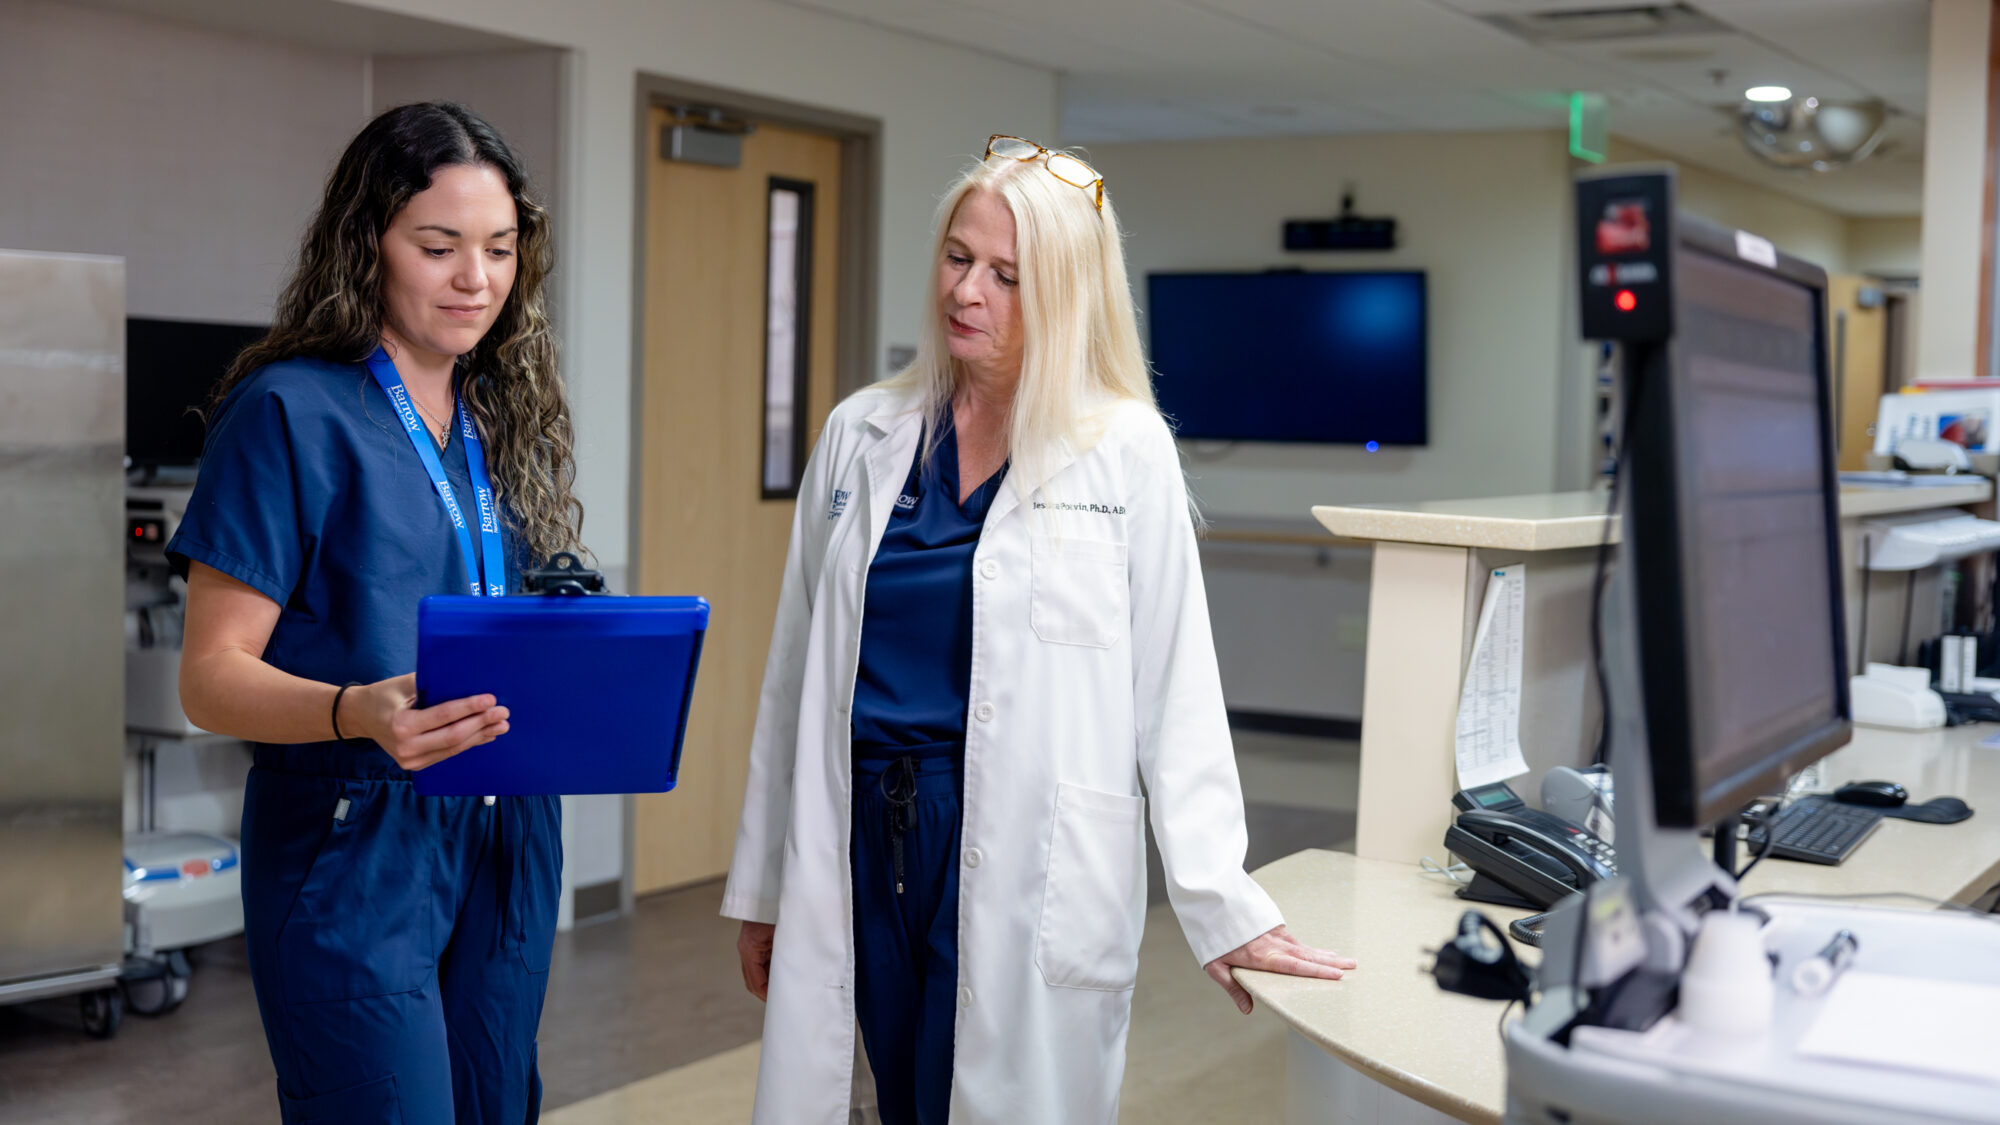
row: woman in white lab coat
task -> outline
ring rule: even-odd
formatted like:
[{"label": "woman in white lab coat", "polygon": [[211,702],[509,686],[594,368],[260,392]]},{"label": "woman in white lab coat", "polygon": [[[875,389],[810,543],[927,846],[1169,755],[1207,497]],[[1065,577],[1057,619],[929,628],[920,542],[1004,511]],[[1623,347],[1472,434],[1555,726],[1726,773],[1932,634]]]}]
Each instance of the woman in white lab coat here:
[{"label": "woman in white lab coat", "polygon": [[747,986],[768,1001],[755,1120],[768,1125],[847,1125],[859,1028],[886,1124],[1114,1122],[1146,901],[1144,824],[1148,801],[1172,903],[1196,958],[1246,1013],[1251,1000],[1230,975],[1231,965],[1334,979],[1355,963],[1291,939],[1273,902],[1244,872],[1245,825],[1182,470],[1140,349],[1117,223],[1101,178],[1079,159],[999,136],[940,204],[930,298],[917,358],[909,370],[838,405],[818,439],[801,487],[755,730],[744,809],[722,913],[744,920],[739,945]]}]

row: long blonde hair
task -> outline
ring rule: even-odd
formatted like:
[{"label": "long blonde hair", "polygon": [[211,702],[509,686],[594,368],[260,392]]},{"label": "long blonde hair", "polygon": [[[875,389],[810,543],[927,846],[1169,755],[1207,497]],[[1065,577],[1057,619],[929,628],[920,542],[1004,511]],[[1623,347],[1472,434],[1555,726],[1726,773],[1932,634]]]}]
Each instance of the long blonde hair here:
[{"label": "long blonde hair", "polygon": [[[1157,409],[1139,336],[1116,213],[1107,190],[1100,213],[1092,192],[1059,180],[1038,160],[1025,162],[996,156],[968,167],[948,188],[937,210],[932,265],[941,260],[952,221],[963,201],[975,191],[992,192],[1008,206],[1016,225],[1015,259],[1024,341],[1022,370],[1008,421],[1009,479],[1025,506],[1034,490],[1046,484],[1051,456],[1065,444],[1078,457],[1097,444],[1108,410],[1127,399]],[[924,457],[931,456],[943,419],[963,374],[947,348],[934,272],[917,352],[912,364],[886,383],[890,388],[921,393],[929,434]]]}]

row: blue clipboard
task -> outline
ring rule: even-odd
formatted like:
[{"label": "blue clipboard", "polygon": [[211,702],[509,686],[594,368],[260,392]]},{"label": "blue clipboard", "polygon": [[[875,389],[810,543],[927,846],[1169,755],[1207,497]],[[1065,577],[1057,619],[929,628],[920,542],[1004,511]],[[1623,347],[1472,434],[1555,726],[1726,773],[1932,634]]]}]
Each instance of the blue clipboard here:
[{"label": "blue clipboard", "polygon": [[492,694],[510,710],[509,733],[414,773],[416,793],[429,796],[592,794],[659,792],[673,790],[710,606],[701,597],[541,596],[480,597],[429,596],[420,601],[417,676],[419,707],[477,694]]}]

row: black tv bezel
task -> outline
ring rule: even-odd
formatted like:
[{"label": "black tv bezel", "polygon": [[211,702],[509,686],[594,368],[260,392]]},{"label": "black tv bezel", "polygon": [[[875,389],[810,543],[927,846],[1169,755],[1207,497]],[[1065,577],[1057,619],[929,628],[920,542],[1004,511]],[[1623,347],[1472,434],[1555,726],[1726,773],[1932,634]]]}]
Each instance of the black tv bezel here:
[{"label": "black tv bezel", "polygon": [[1696,692],[1687,662],[1696,642],[1687,609],[1694,595],[1681,536],[1693,505],[1692,466],[1681,464],[1675,439],[1684,421],[1687,354],[1676,338],[1661,344],[1629,345],[1626,392],[1636,394],[1626,432],[1629,509],[1627,549],[1633,562],[1640,670],[1657,823],[1663,827],[1694,828],[1718,822],[1774,788],[1775,783],[1844,745],[1851,737],[1844,585],[1841,577],[1836,452],[1832,436],[1826,327],[1826,274],[1820,267],[1779,251],[1774,266],[1765,266],[1740,256],[1735,232],[1689,216],[1675,215],[1673,277],[1681,278],[1680,258],[1689,251],[1707,254],[1808,289],[1812,295],[1816,328],[1813,366],[1818,395],[1820,466],[1836,709],[1834,718],[1770,743],[1750,764],[1717,778],[1701,778],[1691,708]]},{"label": "black tv bezel", "polygon": [[[270,324],[172,317],[128,316],[124,320],[125,357],[126,431],[124,437],[124,454],[129,466],[135,469],[182,469],[198,466],[201,449],[198,444],[191,455],[179,450],[164,452],[157,449],[134,451],[131,420],[132,382],[134,377],[132,325],[189,327],[194,329],[239,331],[247,335],[255,332],[254,342],[270,332]],[[205,400],[187,405],[200,409],[207,405]],[[224,372],[217,372],[218,380]]]},{"label": "black tv bezel", "polygon": [[1422,321],[1421,348],[1422,368],[1420,435],[1416,440],[1384,440],[1380,438],[1340,439],[1294,439],[1263,436],[1249,437],[1187,432],[1182,418],[1173,417],[1177,438],[1189,441],[1223,442],[1294,447],[1311,446],[1364,448],[1372,443],[1382,448],[1411,449],[1428,448],[1431,434],[1429,411],[1431,397],[1429,393],[1431,352],[1428,271],[1423,269],[1308,270],[1295,268],[1258,270],[1157,270],[1146,273],[1148,322],[1147,355],[1150,369],[1155,352],[1151,333],[1154,279],[1162,277],[1215,277],[1238,278],[1283,276],[1414,277],[1419,281]]}]

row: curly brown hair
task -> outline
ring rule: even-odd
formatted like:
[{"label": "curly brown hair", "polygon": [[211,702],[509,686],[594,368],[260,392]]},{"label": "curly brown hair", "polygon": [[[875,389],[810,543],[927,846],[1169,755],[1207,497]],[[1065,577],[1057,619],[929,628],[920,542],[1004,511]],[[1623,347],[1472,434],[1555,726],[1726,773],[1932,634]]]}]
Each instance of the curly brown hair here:
[{"label": "curly brown hair", "polygon": [[544,296],[544,283],[554,263],[549,215],[531,196],[524,168],[495,128],[461,105],[439,102],[400,106],[376,117],[352,140],[328,178],[322,203],[309,224],[295,271],[280,297],[271,333],[239,354],[213,392],[210,415],[234,386],[263,366],[302,356],[347,364],[362,364],[381,342],[384,322],[382,236],[411,197],[429,187],[438,169],[454,166],[489,166],[501,174],[516,206],[518,270],[513,288],[492,327],[472,351],[456,359],[455,379],[461,400],[480,427],[501,509],[537,565],[559,551],[578,549],[583,510],[573,493],[575,471],[572,430]]}]

